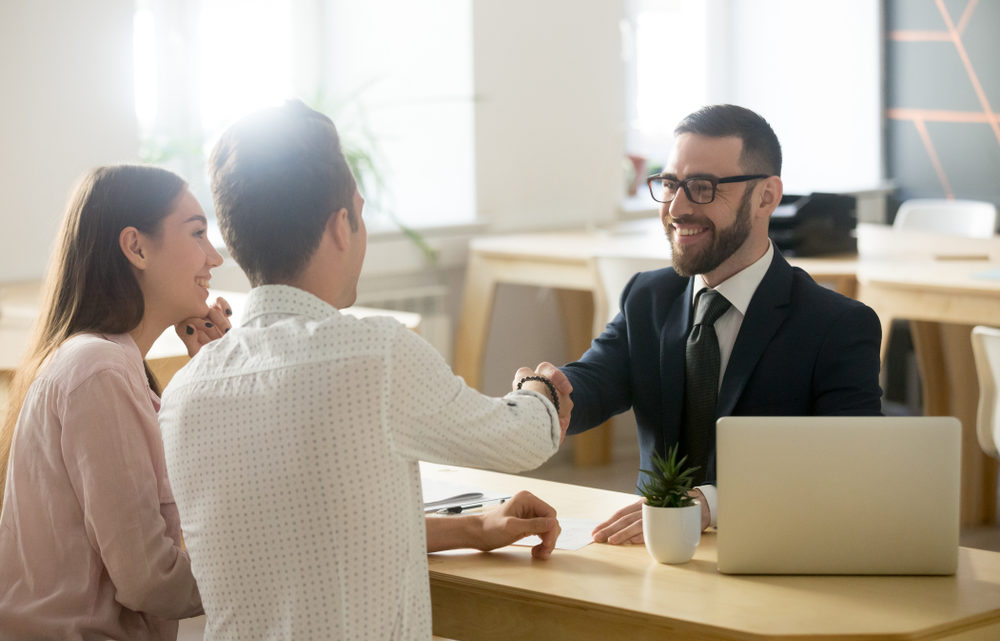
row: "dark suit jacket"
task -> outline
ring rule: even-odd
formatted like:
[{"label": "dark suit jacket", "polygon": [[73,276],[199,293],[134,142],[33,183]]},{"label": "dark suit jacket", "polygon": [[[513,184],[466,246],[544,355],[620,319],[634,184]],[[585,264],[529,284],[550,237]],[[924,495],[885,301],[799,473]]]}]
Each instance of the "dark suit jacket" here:
[{"label": "dark suit jacket", "polygon": [[[881,327],[875,312],[868,307],[816,284],[802,269],[792,268],[776,249],[771,266],[752,297],[733,348],[719,393],[717,417],[733,415],[759,416],[780,415],[877,415],[881,413],[879,381]],[[686,339],[691,321],[692,279],[679,276],[671,267],[634,275],[621,294],[621,311],[579,360],[561,368],[573,384],[573,410],[569,433],[579,433],[600,424],[612,416],[632,408],[636,416],[642,469],[652,469],[651,452],[665,455],[666,449],[681,440]],[[708,465],[707,478],[714,483],[716,473],[714,452]]]}]

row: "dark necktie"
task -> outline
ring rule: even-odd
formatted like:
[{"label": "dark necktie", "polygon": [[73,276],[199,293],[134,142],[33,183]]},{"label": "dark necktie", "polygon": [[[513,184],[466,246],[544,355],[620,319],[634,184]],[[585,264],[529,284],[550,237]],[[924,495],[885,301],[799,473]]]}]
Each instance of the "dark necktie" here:
[{"label": "dark necktie", "polygon": [[694,322],[687,339],[685,365],[685,398],[682,441],[688,456],[687,465],[700,466],[694,475],[695,485],[704,484],[707,478],[707,468],[710,454],[714,445],[715,419],[721,361],[719,345],[714,323],[730,306],[730,302],[715,290],[703,289],[697,296],[695,305]]}]

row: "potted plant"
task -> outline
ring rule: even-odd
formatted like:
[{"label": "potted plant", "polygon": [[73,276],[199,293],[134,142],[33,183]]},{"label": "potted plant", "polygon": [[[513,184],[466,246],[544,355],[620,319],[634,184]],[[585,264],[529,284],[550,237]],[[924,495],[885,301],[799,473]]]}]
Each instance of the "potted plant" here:
[{"label": "potted plant", "polygon": [[678,445],[669,449],[666,460],[655,451],[651,457],[656,471],[640,469],[648,477],[640,484],[639,493],[647,500],[642,507],[644,541],[649,554],[660,563],[684,563],[692,558],[700,540],[701,526],[701,505],[689,495],[693,482],[693,473],[699,468],[685,466],[686,456],[677,461]]}]

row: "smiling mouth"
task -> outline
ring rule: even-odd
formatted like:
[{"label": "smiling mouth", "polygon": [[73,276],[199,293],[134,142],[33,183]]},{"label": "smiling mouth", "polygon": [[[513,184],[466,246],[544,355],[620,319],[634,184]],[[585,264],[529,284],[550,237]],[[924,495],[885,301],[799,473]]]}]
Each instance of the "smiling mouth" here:
[{"label": "smiling mouth", "polygon": [[209,285],[209,279],[203,278],[197,278],[195,283],[201,287],[208,289]]},{"label": "smiling mouth", "polygon": [[669,224],[670,231],[675,234],[673,237],[678,240],[685,238],[691,238],[712,231],[711,226],[692,222],[678,222],[676,221]]}]

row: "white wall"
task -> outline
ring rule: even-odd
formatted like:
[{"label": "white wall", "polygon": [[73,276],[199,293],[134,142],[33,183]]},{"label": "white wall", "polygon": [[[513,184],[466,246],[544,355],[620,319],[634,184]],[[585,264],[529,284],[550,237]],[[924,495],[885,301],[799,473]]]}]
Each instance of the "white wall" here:
[{"label": "white wall", "polygon": [[[477,213],[492,231],[508,232],[578,226],[614,220],[623,196],[625,148],[623,78],[620,23],[624,15],[624,0],[604,0],[583,5],[567,0],[477,0],[473,3]],[[501,286],[498,292],[491,334],[487,345],[482,389],[493,395],[507,392],[517,366],[535,366],[541,359],[561,364],[580,356],[565,351],[555,298],[550,292],[529,287]]]},{"label": "white wall", "polygon": [[335,106],[331,115],[340,130],[344,144],[366,147],[365,129],[378,132],[376,163],[385,188],[380,194],[370,182],[363,187],[371,229],[385,228],[387,220],[375,217],[379,210],[390,209],[403,223],[415,227],[471,223],[475,217],[474,139],[473,135],[472,0],[380,0],[371,3],[354,0],[327,0],[325,14],[324,80]]},{"label": "white wall", "polygon": [[475,0],[473,7],[477,207],[480,217],[497,230],[564,227],[614,219],[623,193],[624,109],[620,24],[624,14],[623,0],[609,0],[584,4],[567,0]]},{"label": "white wall", "polygon": [[836,2],[803,2],[799,0],[755,0],[751,2],[728,0],[728,21],[724,28],[728,49],[715,71],[716,81],[710,88],[712,102],[733,102],[757,111],[769,121],[782,143],[784,159],[783,176],[787,192],[848,191],[876,187],[883,179],[882,126],[882,40],[881,3],[877,0],[840,0]]},{"label": "white wall", "polygon": [[100,164],[135,161],[137,140],[132,91],[132,3],[128,0],[98,0],[90,2],[67,2],[63,0],[6,0],[0,4],[0,84],[4,88],[0,108],[0,214],[3,218],[3,233],[0,237],[0,281],[40,278],[46,268],[52,242],[74,181],[85,171]]}]

